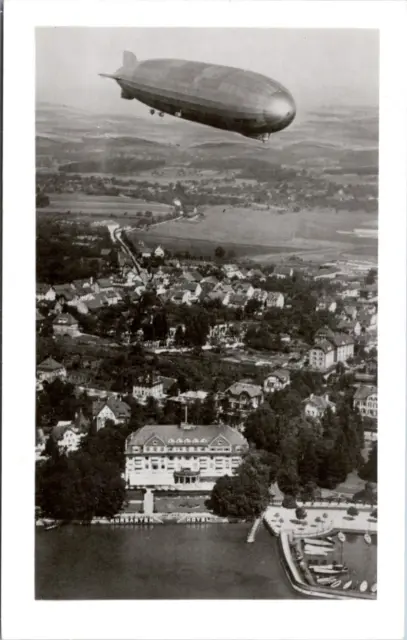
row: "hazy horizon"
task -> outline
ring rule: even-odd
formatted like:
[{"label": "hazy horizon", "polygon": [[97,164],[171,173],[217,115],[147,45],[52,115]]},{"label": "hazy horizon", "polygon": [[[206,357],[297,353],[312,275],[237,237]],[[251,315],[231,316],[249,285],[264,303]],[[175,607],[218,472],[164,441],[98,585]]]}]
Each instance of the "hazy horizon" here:
[{"label": "hazy horizon", "polygon": [[379,30],[351,29],[305,29],[145,28],[41,27],[36,29],[36,103],[47,102],[98,111],[142,116],[147,114],[145,106],[135,101],[130,102],[120,99],[120,88],[113,82],[98,76],[99,72],[111,72],[121,66],[123,50],[132,50],[139,59],[158,58],[183,58],[245,68],[270,76],[283,84],[293,93],[299,111],[331,105],[369,107],[378,108],[379,96]]}]

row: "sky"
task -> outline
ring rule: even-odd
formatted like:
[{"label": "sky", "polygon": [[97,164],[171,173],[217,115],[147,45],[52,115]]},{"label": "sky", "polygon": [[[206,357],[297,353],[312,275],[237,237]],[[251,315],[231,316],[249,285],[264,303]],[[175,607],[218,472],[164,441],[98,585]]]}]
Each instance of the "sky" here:
[{"label": "sky", "polygon": [[144,113],[147,108],[138,103],[120,99],[120,89],[114,82],[97,76],[101,72],[113,72],[121,66],[123,49],[133,51],[139,59],[160,58],[181,58],[240,67],[267,75],[282,83],[291,91],[299,109],[330,105],[378,107],[379,93],[379,32],[375,30],[357,29],[310,29],[140,28],[44,27],[36,29],[36,101],[55,102],[107,113]]}]

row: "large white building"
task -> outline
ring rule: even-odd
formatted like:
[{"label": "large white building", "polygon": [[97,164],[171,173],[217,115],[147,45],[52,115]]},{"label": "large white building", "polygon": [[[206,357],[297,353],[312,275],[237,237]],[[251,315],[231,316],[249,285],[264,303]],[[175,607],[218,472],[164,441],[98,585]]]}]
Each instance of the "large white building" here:
[{"label": "large white building", "polygon": [[150,396],[158,400],[162,399],[164,395],[163,382],[160,378],[156,377],[153,375],[148,375],[140,378],[134,381],[133,386],[133,397],[138,401],[143,404],[144,404]]},{"label": "large white building", "polygon": [[357,390],[354,396],[353,403],[354,408],[359,410],[360,414],[365,417],[368,417],[373,419],[377,419],[378,413],[378,398],[377,387],[375,386],[362,385]]},{"label": "large white building", "polygon": [[226,425],[192,425],[183,423],[179,425],[147,425],[127,438],[125,448],[126,461],[125,478],[128,487],[159,487],[165,489],[199,489],[210,490],[218,478],[225,475],[233,475],[241,463],[242,457],[248,449],[248,442],[239,432]]}]

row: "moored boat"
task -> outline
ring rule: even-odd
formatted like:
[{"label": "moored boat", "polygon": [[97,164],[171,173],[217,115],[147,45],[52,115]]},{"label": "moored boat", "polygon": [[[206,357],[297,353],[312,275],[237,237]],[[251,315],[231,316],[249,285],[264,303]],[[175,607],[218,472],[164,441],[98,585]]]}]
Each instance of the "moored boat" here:
[{"label": "moored boat", "polygon": [[371,593],[376,593],[377,591],[377,583],[374,583],[371,588],[371,590],[370,588]]},{"label": "moored boat", "polygon": [[316,574],[339,575],[347,572],[348,571],[347,567],[344,567],[340,569],[321,567],[323,566],[315,568],[314,567],[313,572]]},{"label": "moored boat", "polygon": [[339,588],[341,584],[341,580],[337,580],[331,584],[331,588],[334,589],[335,589]]},{"label": "moored boat", "polygon": [[368,584],[366,580],[362,582],[359,588],[362,593],[366,591],[368,587]]},{"label": "moored boat", "polygon": [[370,545],[372,541],[371,537],[367,531],[364,535],[364,539],[366,543]]},{"label": "moored boat", "polygon": [[333,564],[315,565],[309,565],[309,569],[313,570],[317,570],[321,568],[326,569],[343,570],[347,570],[347,568],[344,564],[340,564],[334,563]]},{"label": "moored boat", "polygon": [[343,586],[343,590],[348,590],[351,586],[353,581],[351,580],[347,581]]},{"label": "moored boat", "polygon": [[304,543],[308,545],[320,547],[327,547],[331,548],[334,546],[333,543],[322,539],[320,539],[304,538]]},{"label": "moored boat", "polygon": [[321,578],[317,578],[317,584],[325,586],[328,586],[332,584],[336,581],[336,578],[334,577],[319,577]]},{"label": "moored boat", "polygon": [[341,530],[338,534],[338,538],[341,543],[342,541],[342,543],[346,541],[346,537],[344,533]]},{"label": "moored boat", "polygon": [[304,549],[305,554],[309,555],[322,556],[327,556],[328,554],[328,550],[324,548],[313,547],[311,546],[306,545]]}]

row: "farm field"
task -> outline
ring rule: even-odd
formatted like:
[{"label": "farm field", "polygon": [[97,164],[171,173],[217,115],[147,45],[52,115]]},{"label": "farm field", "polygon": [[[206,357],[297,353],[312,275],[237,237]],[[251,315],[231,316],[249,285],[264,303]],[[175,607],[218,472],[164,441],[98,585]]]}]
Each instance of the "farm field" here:
[{"label": "farm field", "polygon": [[101,215],[105,217],[110,214],[121,215],[127,213],[128,216],[137,215],[138,211],[143,213],[147,210],[158,216],[170,213],[172,209],[170,205],[155,202],[151,202],[120,196],[106,196],[88,195],[81,193],[66,193],[62,194],[50,194],[50,205],[42,210],[44,214],[65,211],[69,211],[74,214],[81,213],[91,215]]},{"label": "farm field", "polygon": [[210,238],[213,242],[251,245],[268,247],[275,246],[311,251],[312,249],[325,250],[331,248],[342,251],[350,250],[363,244],[371,249],[374,254],[377,249],[377,240],[373,238],[360,238],[353,233],[339,234],[338,231],[353,232],[355,228],[359,228],[370,225],[374,228],[376,218],[364,212],[336,212],[327,210],[279,213],[274,210],[264,210],[215,206],[204,210],[204,218],[192,221],[182,220],[169,222],[163,227],[149,231],[149,236],[157,235],[195,240],[206,240]]}]

